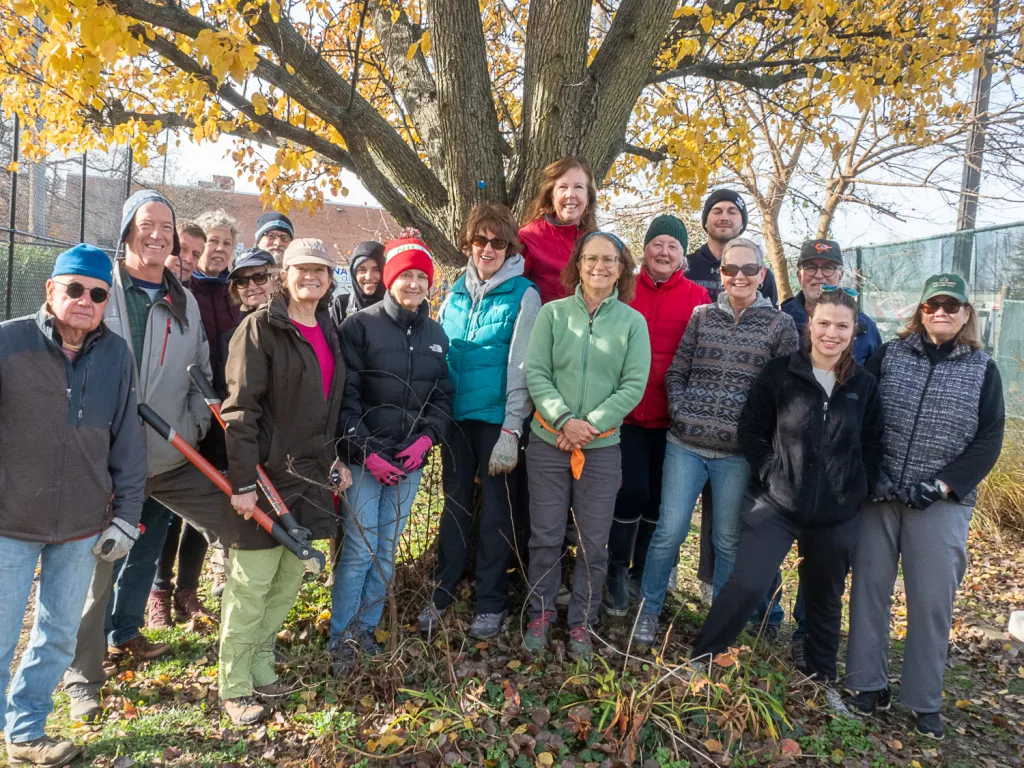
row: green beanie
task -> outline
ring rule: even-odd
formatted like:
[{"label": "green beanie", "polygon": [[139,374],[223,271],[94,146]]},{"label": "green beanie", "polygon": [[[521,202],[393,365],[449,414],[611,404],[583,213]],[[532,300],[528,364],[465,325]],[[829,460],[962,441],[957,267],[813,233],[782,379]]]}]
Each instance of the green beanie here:
[{"label": "green beanie", "polygon": [[653,219],[647,231],[644,241],[644,247],[652,240],[661,235],[669,235],[678,240],[684,253],[688,250],[688,236],[686,228],[683,222],[678,218],[674,216],[665,214],[657,216]]}]

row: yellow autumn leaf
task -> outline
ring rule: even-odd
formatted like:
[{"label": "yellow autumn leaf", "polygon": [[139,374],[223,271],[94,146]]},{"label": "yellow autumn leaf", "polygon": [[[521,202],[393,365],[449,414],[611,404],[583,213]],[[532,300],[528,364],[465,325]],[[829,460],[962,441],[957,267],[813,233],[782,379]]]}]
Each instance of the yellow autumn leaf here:
[{"label": "yellow autumn leaf", "polygon": [[269,111],[267,99],[263,94],[257,92],[253,94],[251,101],[255,112],[257,116],[261,116],[265,114]]},{"label": "yellow autumn leaf", "polygon": [[398,734],[389,732],[382,735],[379,741],[380,748],[383,749],[393,746],[401,747],[405,744],[406,739]]},{"label": "yellow autumn leaf", "polygon": [[420,48],[424,55],[428,55],[431,49],[431,40],[430,31],[426,29],[420,39]]},{"label": "yellow autumn leaf", "polygon": [[710,16],[703,16],[700,21],[700,24],[703,29],[705,33],[709,33],[714,25],[714,19]]},{"label": "yellow autumn leaf", "polygon": [[967,710],[970,708],[971,704],[970,700],[963,699],[955,701],[955,706],[959,709],[963,710]]},{"label": "yellow autumn leaf", "polygon": [[717,753],[722,751],[723,747],[722,743],[718,740],[713,738],[709,738],[702,743],[709,753]]},{"label": "yellow autumn leaf", "polygon": [[549,752],[543,752],[537,755],[536,766],[544,768],[549,768],[553,765],[554,759],[553,755]]}]

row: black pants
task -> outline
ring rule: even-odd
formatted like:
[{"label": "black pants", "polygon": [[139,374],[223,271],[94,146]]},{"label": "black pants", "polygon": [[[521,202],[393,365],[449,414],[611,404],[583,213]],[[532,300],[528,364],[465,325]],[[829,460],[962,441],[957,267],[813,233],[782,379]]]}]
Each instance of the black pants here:
[{"label": "black pants", "polygon": [[625,424],[620,429],[621,443],[622,484],[617,495],[613,522],[609,542],[609,571],[630,567],[630,576],[641,579],[645,565],[647,551],[658,522],[661,499],[662,475],[667,434],[666,428],[649,428]]},{"label": "black pants", "polygon": [[519,466],[509,475],[488,476],[488,463],[494,446],[500,434],[501,425],[467,420],[455,422],[443,447],[443,486],[446,499],[438,534],[438,559],[435,577],[437,584],[433,596],[434,605],[441,610],[454,602],[454,591],[465,567],[473,518],[473,494],[476,477],[480,478],[481,487],[476,554],[476,613],[499,613],[507,609],[508,599],[507,570],[515,544],[512,511],[516,503]]},{"label": "black pants", "polygon": [[711,512],[713,505],[711,484],[709,480],[702,489],[701,504],[702,511],[701,518],[699,550],[699,557],[697,573],[698,580],[707,584],[712,584],[714,579],[715,554],[713,540],[713,516]]},{"label": "black pants", "polygon": [[806,615],[805,658],[808,667],[822,679],[837,680],[837,659],[846,576],[859,530],[860,516],[834,527],[815,529],[800,527],[769,502],[761,498],[753,500],[742,511],[739,549],[733,572],[715,600],[705,622],[694,641],[693,658],[725,651],[733,644],[766,592],[795,539],[801,556],[800,580],[804,587]]},{"label": "black pants", "polygon": [[194,590],[198,588],[200,576],[208,546],[206,539],[188,523],[184,523],[180,517],[172,514],[166,538],[157,567],[156,577],[153,584],[153,590],[167,590],[175,587],[174,580],[175,562],[177,559],[177,589]]}]

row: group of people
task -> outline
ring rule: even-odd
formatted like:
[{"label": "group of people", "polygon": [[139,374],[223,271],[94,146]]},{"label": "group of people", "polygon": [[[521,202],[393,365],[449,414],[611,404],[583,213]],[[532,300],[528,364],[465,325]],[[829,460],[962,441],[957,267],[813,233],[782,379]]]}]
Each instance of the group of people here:
[{"label": "group of people", "polygon": [[[661,613],[698,496],[702,498],[702,572],[714,599],[691,658],[724,652],[749,624],[779,625],[782,561],[795,540],[801,554],[792,661],[829,685],[837,683],[842,594],[853,571],[846,679],[850,705],[863,713],[888,706],[889,603],[900,563],[906,584],[908,627],[901,691],[923,734],[940,738],[942,677],[955,593],[966,567],[967,531],[977,487],[1000,453],[1004,420],[1000,374],[981,346],[967,284],[957,275],[930,276],[905,330],[887,344],[846,286],[841,245],[828,239],[805,242],[796,267],[801,292],[782,303],[760,245],[745,236],[747,209],[736,191],[714,190],[701,212],[707,243],[689,256],[686,226],[672,215],[652,219],[638,263],[619,235],[598,229],[596,182],[586,161],[569,156],[548,166],[522,224],[505,205],[480,204],[469,213],[458,240],[468,262],[432,318],[435,266],[429,248],[413,229],[386,243],[362,242],[350,253],[351,292],[334,297],[333,259],[321,241],[296,237],[288,217],[269,212],[258,219],[253,247],[233,256],[239,229],[222,210],[177,223],[171,203],[156,191],[138,191],[124,205],[119,259],[82,243],[59,256],[38,314],[0,324],[0,568],[8,586],[0,638],[0,679],[5,689],[37,563],[41,560],[34,628],[2,710],[10,761],[56,767],[72,760],[79,748],[43,732],[62,675],[74,718],[92,723],[102,716],[101,691],[118,655],[151,660],[171,651],[141,634],[148,602],[150,627],[214,614],[196,592],[208,545],[222,561],[218,685],[223,708],[234,724],[255,724],[288,688],[278,681],[273,643],[303,583],[304,563],[251,519],[276,507],[274,488],[308,539],[332,539],[333,581],[329,645],[335,674],[380,649],[374,634],[386,604],[397,549],[430,455],[441,461],[444,498],[431,593],[417,619],[422,632],[438,630],[468,569],[476,595],[469,635],[484,640],[505,631],[509,610],[509,570],[521,560],[529,589],[522,643],[531,654],[543,653],[565,604],[570,657],[589,657],[600,613],[630,619],[635,644],[657,645]],[[143,402],[227,479],[230,493],[135,415]],[[219,427],[190,367],[208,378],[221,401]],[[467,563],[475,529],[475,563]]]}]

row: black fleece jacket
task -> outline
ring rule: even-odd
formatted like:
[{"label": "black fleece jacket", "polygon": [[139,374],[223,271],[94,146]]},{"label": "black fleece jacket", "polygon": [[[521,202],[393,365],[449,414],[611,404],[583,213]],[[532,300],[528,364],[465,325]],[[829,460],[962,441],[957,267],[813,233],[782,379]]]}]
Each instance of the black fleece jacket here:
[{"label": "black fleece jacket", "polygon": [[830,397],[815,378],[806,351],[768,361],[749,393],[747,402],[741,415],[738,430],[740,448],[752,467],[752,487],[802,527],[821,528],[836,525],[853,518],[877,481],[882,466],[884,426],[882,405],[875,378],[858,364],[845,382],[836,384]]},{"label": "black fleece jacket", "polygon": [[442,327],[429,317],[429,306],[425,300],[415,312],[401,308],[388,293],[384,300],[347,318],[341,326],[340,341],[346,372],[344,397],[339,420],[339,454],[361,464],[373,452],[391,458],[421,435],[427,435],[436,446],[444,439],[451,421],[453,392],[447,363],[448,339]]}]

